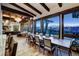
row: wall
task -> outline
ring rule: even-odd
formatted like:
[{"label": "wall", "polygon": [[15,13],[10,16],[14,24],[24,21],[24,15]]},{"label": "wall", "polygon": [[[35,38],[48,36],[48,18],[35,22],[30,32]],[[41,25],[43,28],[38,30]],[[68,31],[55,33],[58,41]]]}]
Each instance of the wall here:
[{"label": "wall", "polygon": [[0,56],[4,55],[5,49],[4,51],[5,47],[5,40],[2,35],[2,15],[1,4],[0,5]]}]

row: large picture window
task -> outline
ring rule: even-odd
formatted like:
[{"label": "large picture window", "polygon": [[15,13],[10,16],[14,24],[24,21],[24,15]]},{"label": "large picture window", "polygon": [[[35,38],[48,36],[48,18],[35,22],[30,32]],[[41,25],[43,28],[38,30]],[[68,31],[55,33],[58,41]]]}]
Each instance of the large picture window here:
[{"label": "large picture window", "polygon": [[57,37],[59,37],[59,16],[57,16],[53,17],[45,18],[43,22],[44,23],[44,27],[43,34],[46,35],[44,34],[49,34],[50,37],[51,34]]},{"label": "large picture window", "polygon": [[68,37],[66,36],[71,37],[75,37],[73,38],[77,37],[78,34],[79,36],[79,18],[77,18],[73,17],[73,11],[72,13],[64,14],[64,34],[67,34],[64,36]]}]

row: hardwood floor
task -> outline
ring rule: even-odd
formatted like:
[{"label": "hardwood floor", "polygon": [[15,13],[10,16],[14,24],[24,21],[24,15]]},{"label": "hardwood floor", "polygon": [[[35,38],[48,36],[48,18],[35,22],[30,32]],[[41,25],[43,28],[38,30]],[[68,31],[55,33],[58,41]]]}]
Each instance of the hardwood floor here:
[{"label": "hardwood floor", "polygon": [[14,36],[14,38],[13,36],[14,40],[18,42],[18,46],[16,54],[16,56],[45,56],[43,54],[38,51],[38,50],[33,47],[31,47],[27,44],[26,39],[27,38],[18,37]]},{"label": "hardwood floor", "polygon": [[[13,37],[16,42],[18,42],[17,53],[16,51],[16,56],[45,56],[47,55],[42,55],[44,54],[38,51],[38,50],[33,47],[31,47],[27,44],[26,39],[26,38],[14,36]],[[79,56],[79,53],[76,53],[72,51],[72,56]]]}]

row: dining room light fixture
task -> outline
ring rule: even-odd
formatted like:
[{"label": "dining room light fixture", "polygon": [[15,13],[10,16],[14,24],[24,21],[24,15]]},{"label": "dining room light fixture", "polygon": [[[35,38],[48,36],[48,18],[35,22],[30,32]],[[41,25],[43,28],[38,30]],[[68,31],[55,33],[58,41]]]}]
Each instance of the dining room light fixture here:
[{"label": "dining room light fixture", "polygon": [[30,20],[34,19],[32,18],[31,16]]},{"label": "dining room light fixture", "polygon": [[16,17],[15,20],[16,22],[20,22],[22,19],[20,17]]}]

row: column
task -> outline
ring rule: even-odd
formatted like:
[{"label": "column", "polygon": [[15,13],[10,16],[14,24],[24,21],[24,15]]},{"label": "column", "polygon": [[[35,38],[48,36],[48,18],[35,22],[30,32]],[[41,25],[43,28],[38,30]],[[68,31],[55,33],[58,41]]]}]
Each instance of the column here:
[{"label": "column", "polygon": [[36,35],[36,20],[34,20],[34,32]]},{"label": "column", "polygon": [[59,30],[60,28],[59,34],[59,38],[62,39],[64,38],[64,16],[65,15],[61,14],[59,16],[60,20],[59,18],[60,22],[59,20]]},{"label": "column", "polygon": [[43,23],[43,19],[41,17],[40,21],[41,25],[41,33],[43,33],[44,24]]}]

